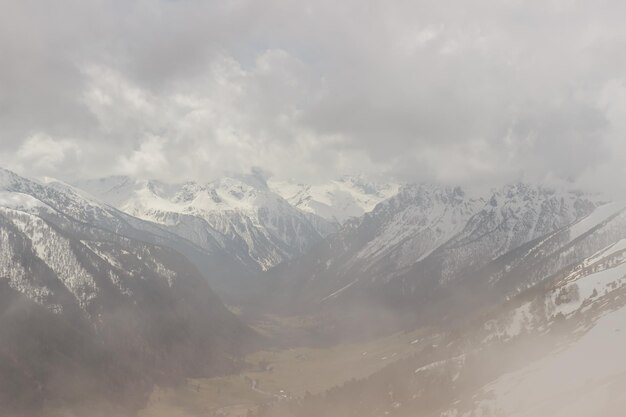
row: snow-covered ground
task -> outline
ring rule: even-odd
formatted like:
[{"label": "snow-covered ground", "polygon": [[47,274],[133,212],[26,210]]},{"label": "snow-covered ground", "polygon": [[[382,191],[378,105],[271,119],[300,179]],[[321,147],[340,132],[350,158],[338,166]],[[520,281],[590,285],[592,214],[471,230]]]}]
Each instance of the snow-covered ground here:
[{"label": "snow-covered ground", "polygon": [[269,185],[271,189],[280,195],[300,210],[317,215],[331,222],[342,224],[348,219],[358,217],[373,210],[376,205],[396,194],[401,186],[395,183],[381,183],[367,180],[361,177],[353,176],[347,176],[340,179],[320,184],[304,184],[286,181],[271,181]]},{"label": "snow-covered ground", "polygon": [[484,204],[484,200],[468,196],[458,188],[444,187],[422,184],[411,186],[405,186],[393,199],[383,203],[380,208],[381,212],[385,210],[393,214],[380,229],[380,233],[373,238],[357,255],[361,259],[371,259],[395,250],[394,258],[398,269],[422,260],[438,247],[463,230],[467,222]]},{"label": "snow-covered ground", "polygon": [[574,417],[619,416],[623,409],[618,406],[626,403],[626,392],[623,388],[626,381],[626,356],[623,351],[626,344],[626,308],[621,308],[600,318],[588,332],[569,346],[543,358],[515,372],[504,375],[488,385],[482,390],[482,394],[490,398],[480,401],[473,411],[458,415],[465,417]]},{"label": "snow-covered ground", "polygon": [[314,221],[269,188],[262,177],[251,176],[225,177],[208,183],[188,182],[180,184],[169,184],[158,181],[137,180],[127,177],[114,177],[77,182],[77,187],[131,215],[166,226],[171,231],[210,252],[216,245],[228,251],[247,265],[255,264],[261,269],[266,270],[303,252],[323,237],[323,220]]},{"label": "snow-covered ground", "polygon": [[625,209],[626,207],[626,201],[617,201],[615,202],[610,202],[599,206],[590,214],[573,225],[570,229],[570,240],[574,240],[595,227],[612,216]]},{"label": "snow-covered ground", "polygon": [[[535,331],[544,332],[557,322],[555,318],[560,314],[572,323],[578,335],[571,334],[548,353],[514,371],[502,375],[478,390],[473,396],[473,404],[447,410],[441,416],[452,417],[574,417],[621,416],[626,402],[626,358],[623,351],[626,344],[626,307],[613,296],[613,292],[621,290],[626,283],[625,240],[620,240],[581,262],[571,273],[558,281],[555,286],[533,301],[527,301],[495,320],[488,321],[484,327],[489,333],[485,343],[495,340],[510,341],[524,331]],[[545,304],[545,310],[536,306]]]}]

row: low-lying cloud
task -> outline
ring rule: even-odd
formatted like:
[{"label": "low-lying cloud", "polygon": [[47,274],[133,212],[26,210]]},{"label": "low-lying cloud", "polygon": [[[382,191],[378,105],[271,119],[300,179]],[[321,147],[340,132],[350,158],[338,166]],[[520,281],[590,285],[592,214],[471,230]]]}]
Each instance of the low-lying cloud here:
[{"label": "low-lying cloud", "polygon": [[624,171],[626,90],[624,86],[626,30],[622,21],[626,6],[616,0],[587,3],[560,0],[529,2],[482,0],[477,2],[407,1],[350,1],[339,2],[230,1],[222,2],[145,0],[134,2],[65,0],[53,3],[28,0],[4,4],[0,21],[0,164],[29,175],[53,175],[65,178],[119,174],[153,177],[209,179],[225,171],[245,171],[256,165],[281,177],[319,180],[352,171],[407,179],[479,184],[522,178],[556,177],[596,188],[617,184]]}]

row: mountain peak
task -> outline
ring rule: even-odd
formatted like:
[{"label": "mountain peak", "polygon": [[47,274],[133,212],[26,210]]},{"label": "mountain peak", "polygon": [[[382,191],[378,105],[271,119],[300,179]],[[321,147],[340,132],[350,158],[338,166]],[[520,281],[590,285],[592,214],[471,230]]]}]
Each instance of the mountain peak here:
[{"label": "mountain peak", "polygon": [[315,184],[305,184],[289,181],[271,181],[269,187],[303,212],[313,214],[333,223],[344,224],[350,219],[355,218],[372,211],[377,204],[394,195],[398,192],[400,185],[393,183],[386,183],[371,181],[362,176],[349,175],[327,183]]},{"label": "mountain peak", "polygon": [[235,175],[224,177],[205,183],[191,181],[180,184],[170,184],[159,181],[120,180],[104,182],[94,181],[79,183],[78,187],[83,187],[89,192],[119,209],[137,217],[157,223],[206,250],[213,251],[216,245],[235,254],[245,264],[256,268],[267,269],[297,255],[321,239],[324,228],[323,220],[310,218],[274,192],[267,185],[264,172],[253,171],[250,175]]},{"label": "mountain peak", "polygon": [[13,186],[14,184],[18,182],[23,178],[14,172],[4,168],[0,167],[0,187],[4,188],[7,187]]}]

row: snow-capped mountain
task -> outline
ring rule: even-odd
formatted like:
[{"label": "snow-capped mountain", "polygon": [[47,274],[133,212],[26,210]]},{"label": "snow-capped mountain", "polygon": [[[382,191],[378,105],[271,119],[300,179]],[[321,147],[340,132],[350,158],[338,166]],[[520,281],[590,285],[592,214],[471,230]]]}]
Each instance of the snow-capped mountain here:
[{"label": "snow-capped mountain", "polygon": [[372,264],[388,255],[397,269],[401,269],[427,257],[431,252],[457,234],[463,229],[468,220],[485,203],[482,198],[469,196],[459,187],[441,187],[430,185],[418,184],[405,186],[396,196],[376,209],[371,218],[376,220],[376,235],[357,253],[356,258]]},{"label": "snow-capped mountain", "polygon": [[334,299],[352,287],[357,287],[366,282],[387,281],[409,266],[429,255],[434,250],[463,228],[468,220],[485,201],[468,196],[459,188],[415,184],[403,186],[396,195],[382,202],[371,212],[347,222],[338,233],[332,235],[304,256],[296,260],[281,271],[287,286],[298,278],[298,282],[292,285],[303,286],[296,291],[319,302]]},{"label": "snow-capped mountain", "polygon": [[461,271],[467,274],[468,269],[476,269],[527,243],[555,232],[590,214],[596,206],[595,197],[586,196],[576,191],[547,188],[540,185],[535,186],[519,183],[514,185],[509,185],[493,192],[484,206],[472,216],[460,232],[439,248],[432,258],[437,260],[441,269],[439,281],[445,282],[458,278]]},{"label": "snow-capped mountain", "polygon": [[[250,336],[250,332],[224,306],[191,261],[170,247],[186,245],[178,237],[151,224],[131,217],[95,200],[85,198],[71,189],[32,181],[5,170],[0,170],[0,322],[0,383],[0,408],[3,414],[23,405],[35,406],[49,400],[61,401],[69,396],[88,402],[91,395],[109,399],[125,408],[136,407],[136,401],[148,392],[156,377],[161,378],[181,372],[212,372],[229,365],[240,343]],[[30,396],[17,395],[28,391]]]},{"label": "snow-capped mountain", "polygon": [[[478,310],[461,318],[451,328],[441,324],[441,317],[411,342],[415,350],[412,356],[393,363],[365,379],[349,382],[332,390],[332,396],[322,394],[284,406],[278,405],[257,415],[263,417],[278,415],[305,417],[313,410],[320,415],[388,416],[469,417],[589,417],[599,415],[622,416],[626,400],[626,360],[623,353],[626,335],[626,240],[613,236],[610,243],[589,256],[581,258],[510,299],[486,303]],[[625,237],[624,212],[604,206],[571,227],[563,228],[571,243],[586,234],[588,242],[605,239],[609,229]],[[582,232],[575,236],[571,231]]]},{"label": "snow-capped mountain", "polygon": [[478,270],[474,275],[480,275],[482,281],[497,290],[496,294],[513,294],[518,293],[560,272],[580,263],[584,259],[592,256],[598,252],[620,240],[626,238],[626,202],[601,203],[588,215],[565,227],[560,228],[555,232],[547,234],[501,256],[494,262]]},{"label": "snow-capped mountain", "polygon": [[[207,283],[226,288],[236,282],[246,287],[257,279],[248,272],[292,260],[268,271],[263,282],[277,307],[299,308],[316,313],[351,313],[359,323],[370,320],[402,317],[440,327],[472,318],[464,335],[452,332],[403,365],[368,378],[374,385],[396,387],[388,408],[402,416],[431,403],[446,416],[551,415],[543,411],[559,409],[564,403],[555,403],[545,395],[571,396],[589,387],[594,396],[610,395],[625,369],[619,348],[626,301],[626,202],[609,202],[569,189],[515,183],[481,195],[471,195],[460,188],[408,183],[360,217],[346,218],[339,231],[324,237],[312,220],[332,224],[318,215],[290,204],[257,176],[225,178],[207,184],[189,183],[175,185],[117,177],[80,183],[81,189],[55,180],[33,181],[0,169],[0,366],[10,371],[0,373],[0,414],[36,399],[89,398],[95,392],[128,410],[163,375],[208,373],[232,364],[232,355],[250,333],[223,305]],[[489,367],[490,362],[513,355],[520,360],[507,368]],[[528,340],[541,342],[541,350],[528,357],[525,347]],[[564,369],[573,370],[573,377],[564,384],[556,383]],[[592,358],[590,366],[575,367],[584,358]],[[583,386],[575,381],[600,380],[598,384]],[[369,382],[365,382],[350,392],[360,392]],[[443,389],[451,398],[436,397]],[[78,379],[84,384],[58,383]],[[109,387],[121,387],[128,397]],[[437,387],[436,394],[424,387]]]},{"label": "snow-capped mountain", "polygon": [[270,188],[303,212],[316,215],[332,223],[342,224],[350,219],[359,217],[373,210],[378,203],[396,194],[400,188],[399,184],[370,181],[361,176],[345,176],[340,179],[320,184],[305,184],[287,181],[269,181]]},{"label": "snow-capped mountain", "polygon": [[322,232],[329,227],[323,219],[303,213],[270,189],[261,175],[225,177],[209,183],[188,182],[181,184],[168,184],[157,181],[134,180],[128,177],[115,177],[77,182],[75,186],[131,215],[160,224],[170,231],[190,241],[210,252],[220,247],[245,265],[266,270],[286,260],[303,253],[315,243],[322,239]]},{"label": "snow-capped mountain", "polygon": [[[514,353],[516,359],[496,372],[464,389],[453,387],[459,395],[441,416],[534,416],[541,417],[562,416],[621,415],[626,398],[623,388],[626,367],[622,347],[626,341],[623,330],[626,320],[626,240],[618,239],[589,256],[564,268],[537,287],[522,293],[499,309],[499,313],[488,319],[475,335],[482,347],[463,361],[444,371],[468,375],[478,359],[493,360],[493,351],[504,350]],[[615,216],[623,237],[625,233],[623,213]],[[440,375],[443,368],[436,371]]]},{"label": "snow-capped mountain", "polygon": [[375,293],[399,307],[402,298],[411,306],[417,298],[430,298],[437,289],[449,287],[456,281],[479,274],[486,276],[483,270],[496,261],[500,264],[506,255],[564,229],[590,214],[600,204],[596,197],[565,189],[554,189],[539,185],[517,184],[503,187],[485,196],[470,196],[459,188],[418,184],[405,186],[394,196],[382,202],[371,212],[359,219],[346,223],[339,233],[331,236],[305,256],[295,261],[280,271],[285,285],[299,278],[297,293],[311,301],[329,303],[362,292]]},{"label": "snow-capped mountain", "polygon": [[[571,416],[596,414],[599,410],[604,415],[620,415],[625,399],[623,390],[615,390],[619,384],[623,384],[626,365],[621,347],[626,341],[622,328],[626,323],[626,310],[624,292],[626,281],[626,248],[624,240],[620,240],[577,265],[572,272],[560,279],[542,299],[530,301],[515,311],[523,310],[526,305],[531,312],[534,303],[545,306],[546,321],[560,318],[581,325],[574,334],[575,342],[565,343],[555,352],[510,373],[505,374],[480,390],[492,394],[492,401],[484,400],[472,405],[473,408],[503,411],[509,415],[513,415],[532,412],[536,416],[566,415]],[[532,332],[540,318],[528,313],[528,320],[518,325],[521,331]],[[565,397],[571,399],[567,401],[559,400]],[[531,404],[541,404],[537,409]]]}]

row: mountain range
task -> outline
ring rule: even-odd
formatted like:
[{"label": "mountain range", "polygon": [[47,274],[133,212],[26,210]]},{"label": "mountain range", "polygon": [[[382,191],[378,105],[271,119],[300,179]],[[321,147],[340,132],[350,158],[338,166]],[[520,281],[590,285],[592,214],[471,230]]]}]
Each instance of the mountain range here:
[{"label": "mountain range", "polygon": [[109,400],[115,412],[135,409],[141,405],[156,381],[172,381],[185,375],[224,372],[235,368],[243,345],[256,336],[224,306],[195,265],[173,248],[185,248],[187,244],[149,223],[129,216],[111,207],[81,196],[70,188],[33,181],[3,170],[0,174],[0,350],[0,414],[24,413],[45,406],[71,404],[89,409],[95,401]]},{"label": "mountain range", "polygon": [[259,291],[257,275],[307,252],[312,246],[338,230],[342,223],[369,210],[394,190],[395,186],[370,183],[352,176],[324,185],[310,187],[288,182],[268,182],[262,173],[254,172],[247,175],[233,175],[205,183],[193,182],[173,184],[155,180],[139,180],[126,177],[113,177],[79,181],[72,185],[76,191],[108,204],[132,216],[151,222],[165,231],[176,235],[217,258],[228,259],[231,271],[226,279],[209,281],[213,287],[227,297],[240,298],[242,293]]},{"label": "mountain range", "polygon": [[[283,266],[279,272],[281,285],[292,286],[293,299],[298,306],[344,305],[353,297],[357,304],[374,300],[380,305],[389,305],[392,310],[426,308],[429,302],[456,292],[468,295],[498,291],[498,296],[506,296],[548,276],[538,275],[512,277],[522,268],[528,268],[534,260],[535,246],[560,245],[549,250],[557,252],[574,239],[569,236],[577,233],[579,242],[588,237],[583,225],[570,232],[570,228],[587,218],[583,224],[592,224],[592,213],[599,219],[617,205],[605,204],[599,196],[583,194],[574,190],[558,189],[519,183],[494,190],[483,196],[469,195],[460,188],[418,184],[405,184],[396,195],[378,204],[373,211],[344,224],[340,231],[330,236],[307,253]],[[543,248],[542,256],[548,255]]]},{"label": "mountain range", "polygon": [[169,183],[120,176],[69,183],[51,179],[34,180],[0,169],[0,396],[4,414],[52,403],[78,403],[87,406],[97,393],[125,411],[138,408],[153,384],[191,375],[207,375],[236,369],[245,349],[258,343],[261,338],[221,303],[252,303],[263,312],[345,317],[347,325],[364,325],[388,332],[387,323],[452,327],[471,317],[481,323],[478,328],[499,340],[508,338],[501,329],[519,307],[522,299],[545,306],[532,314],[538,321],[527,331],[537,331],[595,306],[595,321],[609,308],[620,309],[621,274],[597,287],[598,272],[621,269],[626,235],[626,204],[564,186],[517,183],[478,193],[451,186],[417,183],[383,183],[348,176],[325,184],[304,185],[294,182],[269,180],[261,174],[233,175],[208,182]]},{"label": "mountain range", "polygon": [[[513,296],[484,305],[479,314],[468,315],[450,327],[434,325],[410,342],[415,354],[391,363],[367,378],[350,381],[327,392],[287,403],[277,403],[258,412],[254,417],[307,417],[323,415],[341,415],[346,417],[403,416],[449,417],[586,417],[600,414],[615,417],[623,414],[626,367],[623,351],[625,341],[626,305],[626,241],[623,237],[626,214],[612,204],[568,229],[571,251],[557,251],[562,255],[572,253],[565,268],[561,262],[551,267],[556,273]],[[589,256],[572,260],[591,248],[592,243],[603,245],[602,241],[613,242]],[[616,237],[617,230],[623,238]]]}]

